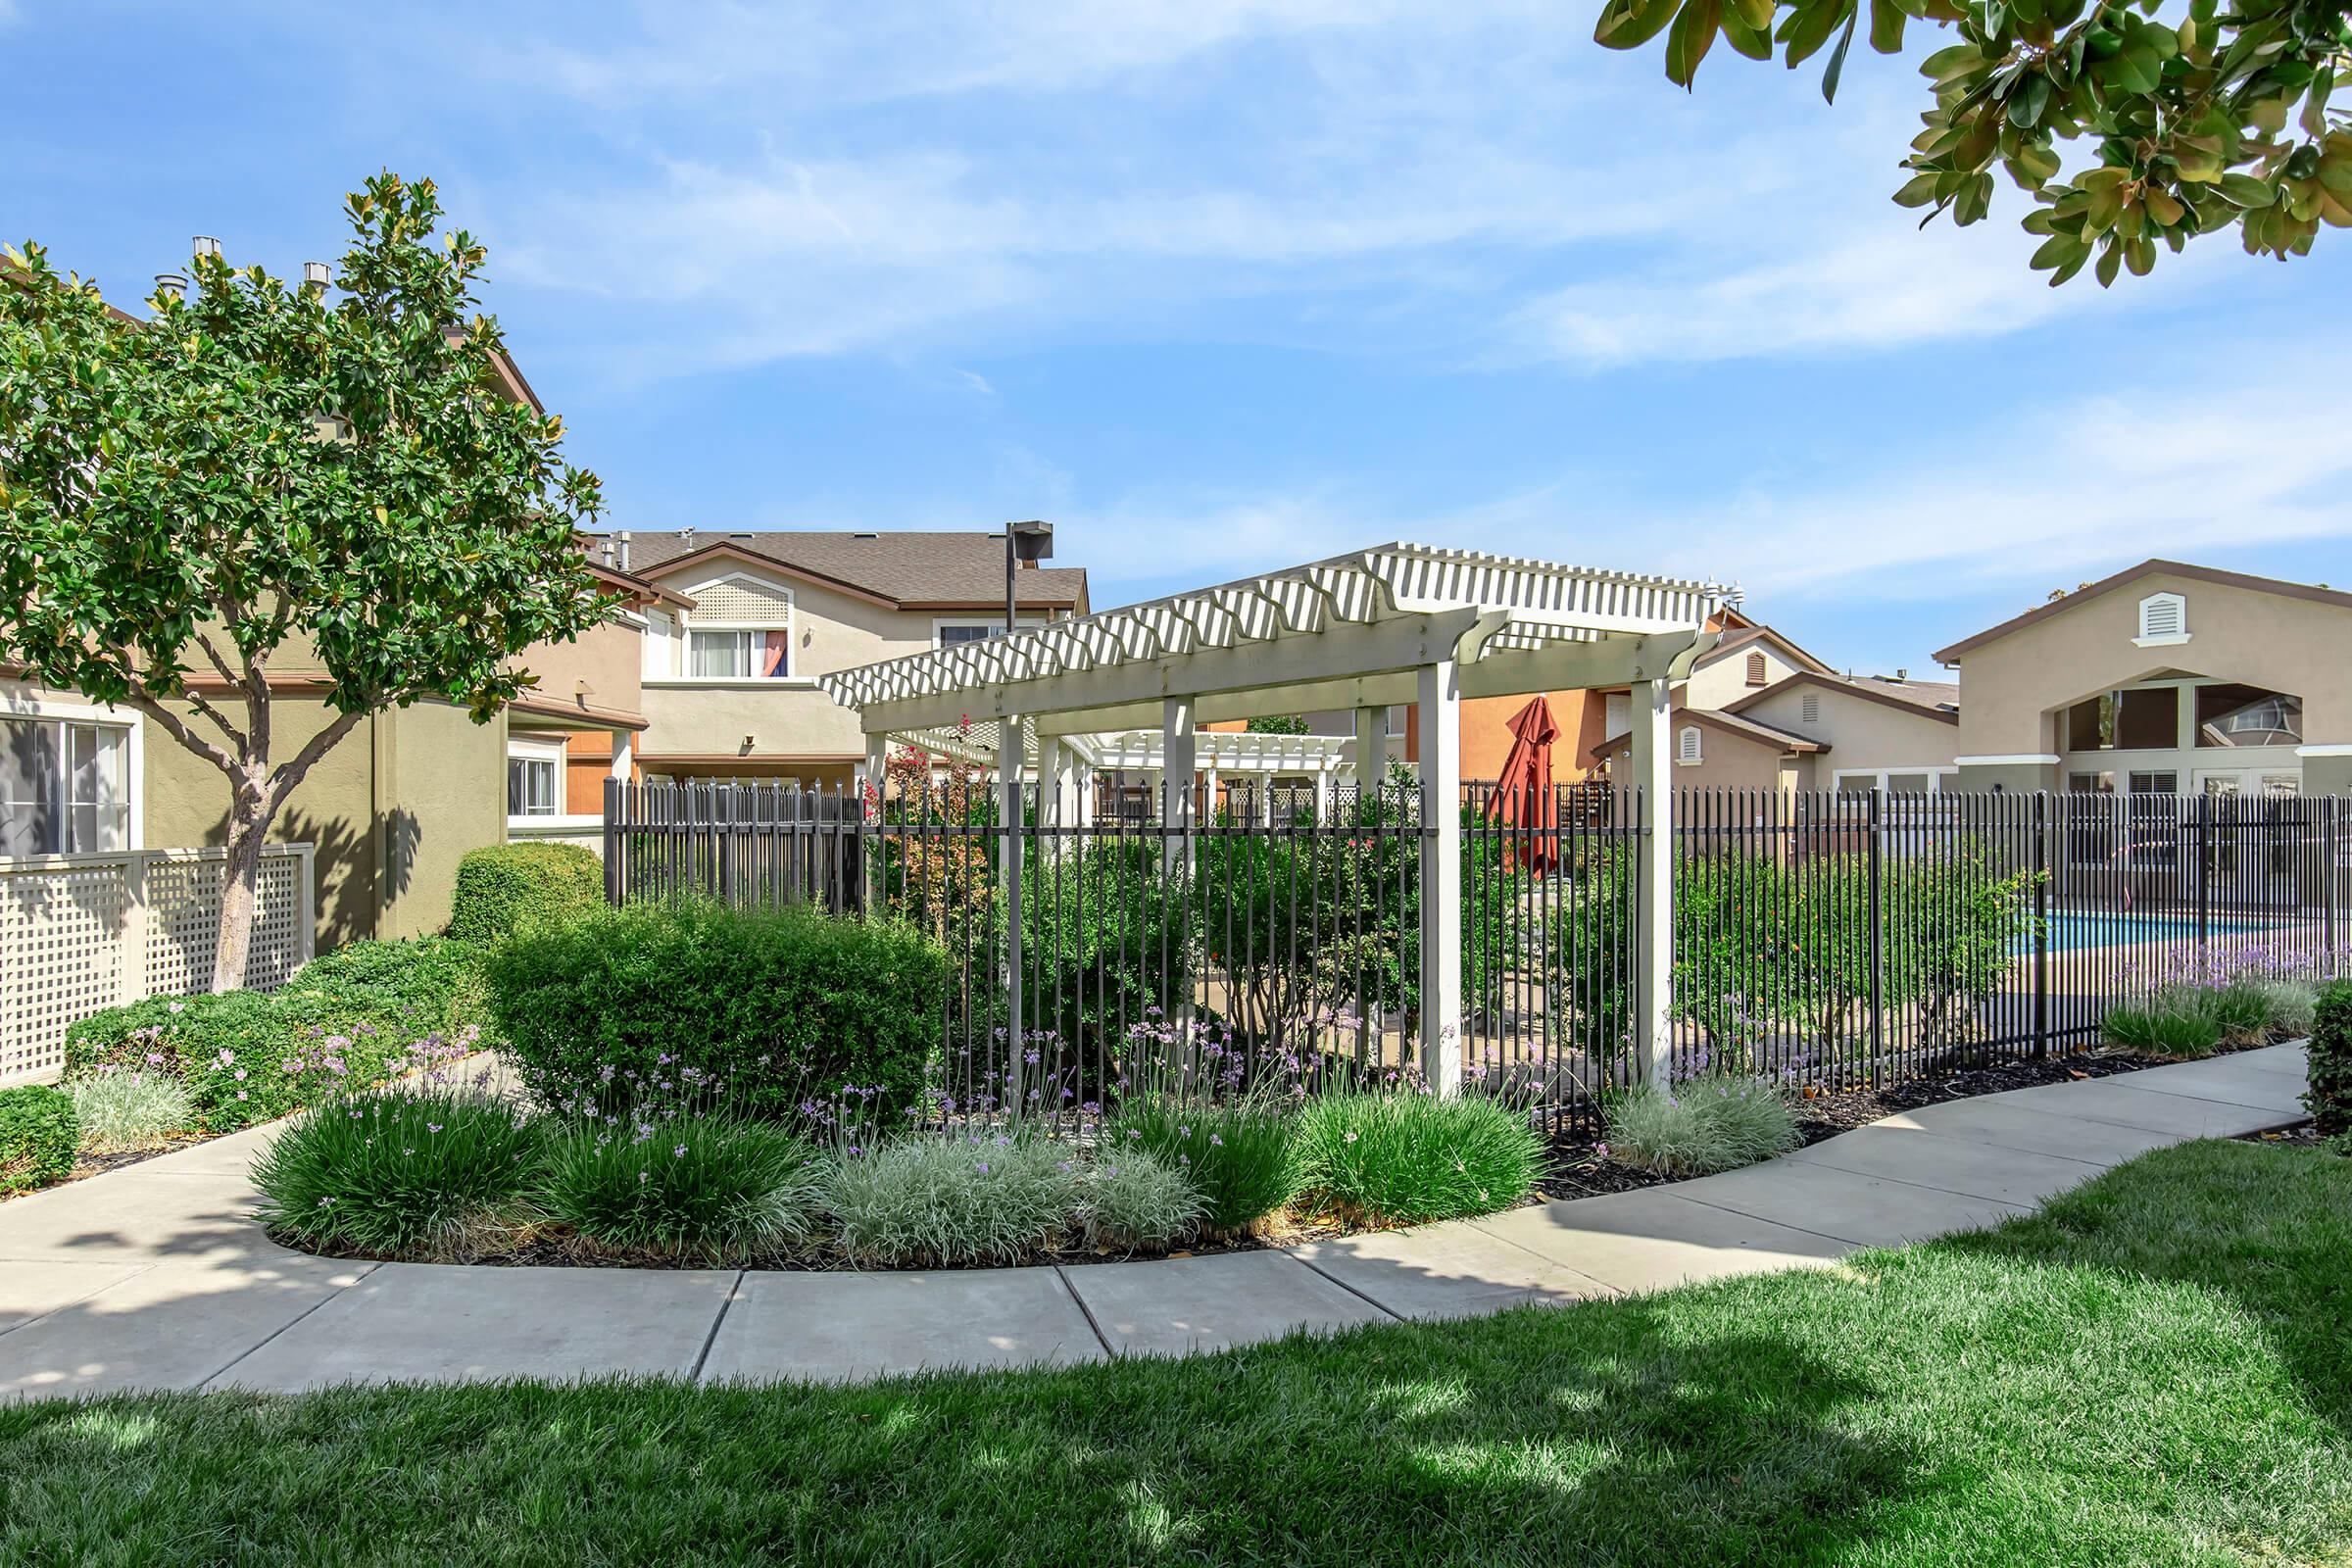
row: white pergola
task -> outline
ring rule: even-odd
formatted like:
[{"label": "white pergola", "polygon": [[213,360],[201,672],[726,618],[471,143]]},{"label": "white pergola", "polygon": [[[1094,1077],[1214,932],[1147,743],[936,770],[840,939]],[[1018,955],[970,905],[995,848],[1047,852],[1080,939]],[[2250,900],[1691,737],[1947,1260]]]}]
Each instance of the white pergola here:
[{"label": "white pergola", "polygon": [[[1039,779],[1060,785],[1099,742],[1144,731],[1166,783],[1163,816],[1180,854],[1205,743],[1311,738],[1203,734],[1201,722],[1339,710],[1356,712],[1353,763],[1360,777],[1381,777],[1390,706],[1417,706],[1424,797],[1444,808],[1460,797],[1460,700],[1575,688],[1631,687],[1633,781],[1646,798],[1648,831],[1638,843],[1642,926],[1636,962],[1638,1062],[1662,1079],[1668,1044],[1672,931],[1669,689],[1715,641],[1707,622],[1739,593],[1719,584],[1585,568],[1470,551],[1394,542],[1213,587],[818,677],[827,694],[858,712],[868,743],[868,777],[877,780],[892,737],[1017,722],[1035,743],[996,750],[1011,821],[1027,753],[1035,752]],[[1443,1092],[1459,1086],[1461,1050],[1459,813],[1441,808],[1426,811],[1420,882],[1422,1071]],[[1019,857],[1008,835],[1004,876],[1018,934]]]},{"label": "white pergola", "polygon": [[[1259,820],[1270,820],[1273,780],[1286,777],[1307,779],[1313,787],[1318,820],[1328,807],[1332,783],[1355,776],[1351,738],[1203,730],[1197,735],[1193,767],[1205,781],[1207,800],[1214,802],[1220,782],[1249,779]],[[1157,787],[1168,771],[1165,737],[1159,729],[1040,735],[1033,721],[1024,721],[1021,758],[1030,774],[1044,785],[1040,797],[1050,823],[1082,826],[1091,821],[1093,793],[1081,787],[1088,772],[1144,774]],[[935,756],[952,757],[1001,769],[1002,726],[994,719],[896,734],[891,738]]]}]

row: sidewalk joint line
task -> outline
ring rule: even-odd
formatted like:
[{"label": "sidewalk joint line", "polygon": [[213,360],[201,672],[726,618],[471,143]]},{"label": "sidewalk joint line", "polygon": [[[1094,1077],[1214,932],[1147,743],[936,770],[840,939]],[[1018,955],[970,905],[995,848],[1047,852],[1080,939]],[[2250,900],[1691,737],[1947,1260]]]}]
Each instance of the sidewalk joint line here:
[{"label": "sidewalk joint line", "polygon": [[1410,1321],[1406,1317],[1363,1291],[1351,1285],[1308,1259],[1299,1256],[1289,1249],[1273,1249],[1290,1256],[1293,1260],[1347,1292],[1358,1298],[1397,1322]]},{"label": "sidewalk joint line", "polygon": [[699,1384],[717,1335],[735,1299],[742,1290],[748,1270],[738,1269],[715,1314],[689,1374],[689,1381]]},{"label": "sidewalk joint line", "polygon": [[371,1262],[347,1285],[336,1287],[318,1300],[233,1357],[226,1363],[195,1384],[192,1392],[207,1392],[210,1385],[286,1332],[379,1270],[383,1265],[379,1262]]},{"label": "sidewalk joint line", "polygon": [[1120,1358],[1120,1352],[1112,1347],[1091,1308],[1069,1279],[1063,1265],[1055,1261],[1051,1266],[1109,1359],[1116,1360]]},{"label": "sidewalk joint line", "polygon": [[[125,1285],[160,1266],[160,1260],[144,1263],[122,1278],[63,1302],[54,1307],[0,1329],[0,1338],[43,1321],[72,1307],[79,1305],[122,1285]],[[75,1261],[35,1259],[26,1261]]]}]

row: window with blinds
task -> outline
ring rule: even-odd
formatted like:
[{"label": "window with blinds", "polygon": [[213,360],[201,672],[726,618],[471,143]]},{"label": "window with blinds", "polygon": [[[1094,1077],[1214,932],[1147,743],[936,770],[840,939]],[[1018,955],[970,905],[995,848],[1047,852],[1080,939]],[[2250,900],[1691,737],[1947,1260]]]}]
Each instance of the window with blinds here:
[{"label": "window with blinds", "polygon": [[695,608],[686,614],[686,674],[705,679],[770,678],[789,676],[793,602],[789,591],[747,577],[733,576],[692,589]]}]

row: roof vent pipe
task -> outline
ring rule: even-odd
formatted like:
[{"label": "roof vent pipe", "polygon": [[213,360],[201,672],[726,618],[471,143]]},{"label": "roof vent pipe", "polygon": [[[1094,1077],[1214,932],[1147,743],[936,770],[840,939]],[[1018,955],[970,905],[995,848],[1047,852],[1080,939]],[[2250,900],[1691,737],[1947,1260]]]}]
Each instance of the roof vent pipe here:
[{"label": "roof vent pipe", "polygon": [[199,259],[208,257],[218,259],[221,254],[221,245],[219,239],[210,236],[198,235],[191,238],[191,254]]},{"label": "roof vent pipe", "polygon": [[166,272],[154,275],[155,291],[160,295],[169,295],[175,300],[183,296],[189,282],[185,275],[172,272]]},{"label": "roof vent pipe", "polygon": [[626,530],[619,530],[615,536],[617,547],[617,557],[616,565],[619,570],[626,571],[630,569],[630,533]]},{"label": "roof vent pipe", "polygon": [[323,262],[313,261],[305,263],[303,269],[304,282],[306,286],[314,286],[322,290],[330,285],[332,275],[330,266]]}]

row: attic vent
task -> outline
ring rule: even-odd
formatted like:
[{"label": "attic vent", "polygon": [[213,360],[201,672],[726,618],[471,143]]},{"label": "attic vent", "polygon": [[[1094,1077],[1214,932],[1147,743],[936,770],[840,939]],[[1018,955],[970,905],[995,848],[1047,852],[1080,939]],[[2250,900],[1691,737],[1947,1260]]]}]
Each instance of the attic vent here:
[{"label": "attic vent", "polygon": [[788,625],[792,605],[789,593],[736,576],[693,591],[695,606],[690,618],[694,623],[734,622],[761,626]]},{"label": "attic vent", "polygon": [[879,538],[878,533],[870,532],[854,532],[851,537],[861,540],[874,540]]},{"label": "attic vent", "polygon": [[1749,687],[1761,687],[1767,684],[1768,668],[1765,656],[1761,651],[1749,653],[1745,662],[1745,684]]},{"label": "attic vent", "polygon": [[1818,694],[1808,693],[1803,696],[1801,704],[1801,720],[1807,724],[1817,724],[1820,719],[1820,698]]},{"label": "attic vent", "polygon": [[2185,606],[2183,598],[2177,594],[2157,594],[2142,600],[2138,605],[2139,620],[2138,643],[2144,646],[2153,643],[2173,643],[2185,641],[2188,635],[2185,624]]},{"label": "attic vent", "polygon": [[1702,760],[1702,739],[1700,729],[1696,726],[1685,726],[1679,732],[1676,751],[1677,762],[1685,764],[1696,764]]}]

